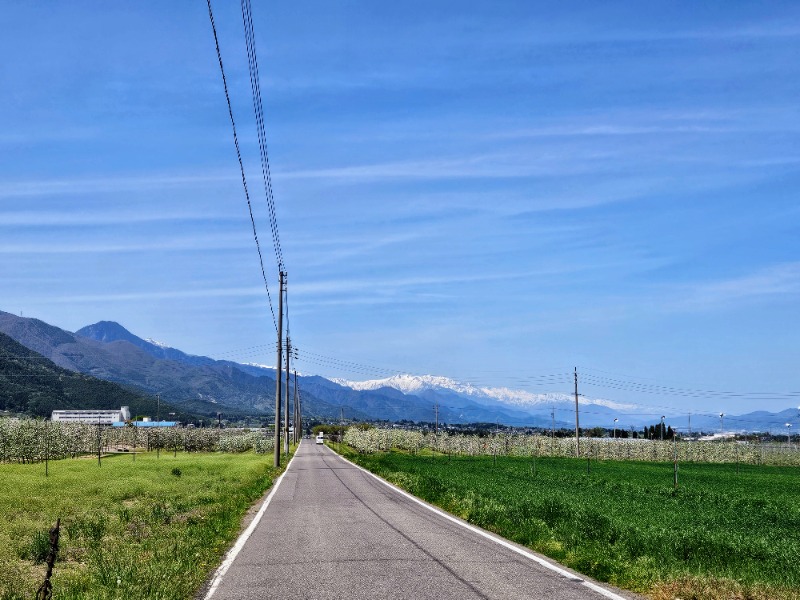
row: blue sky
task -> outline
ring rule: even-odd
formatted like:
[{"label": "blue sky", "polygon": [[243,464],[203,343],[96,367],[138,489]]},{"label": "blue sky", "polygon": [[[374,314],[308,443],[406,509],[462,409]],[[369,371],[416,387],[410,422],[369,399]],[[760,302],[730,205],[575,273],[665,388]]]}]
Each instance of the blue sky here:
[{"label": "blue sky", "polygon": [[[297,366],[304,372],[351,378],[376,378],[381,371],[347,369],[331,360],[533,391],[570,391],[570,386],[539,377],[572,371],[675,388],[775,394],[692,398],[586,384],[586,395],[686,410],[738,412],[796,407],[800,390],[798,308],[800,297],[800,107],[800,6],[795,2],[408,2],[318,2],[254,2],[253,11],[278,222],[288,275],[292,339],[307,358]],[[139,334],[195,354],[273,364],[274,334],[239,176],[205,2],[114,3],[77,1],[68,3],[17,2],[3,8],[0,75],[0,309],[39,318],[72,331],[99,320],[115,320]],[[239,3],[216,3],[215,13],[273,298],[277,282],[259,166]]]}]

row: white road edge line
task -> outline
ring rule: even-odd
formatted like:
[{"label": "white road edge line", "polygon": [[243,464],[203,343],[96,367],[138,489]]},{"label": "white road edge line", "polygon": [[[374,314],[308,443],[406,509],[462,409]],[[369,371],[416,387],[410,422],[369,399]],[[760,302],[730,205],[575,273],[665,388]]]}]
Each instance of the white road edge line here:
[{"label": "white road edge line", "polygon": [[203,600],[209,600],[213,595],[230,567],[240,551],[259,523],[281,483],[284,476],[289,470],[296,454],[296,450],[295,453],[283,472],[274,483],[270,492],[258,512],[249,525],[239,537],[232,548],[228,551],[223,561],[216,571],[213,580]]},{"label": "white road edge line", "polygon": [[570,572],[551,563],[531,552],[523,549],[501,538],[495,536],[447,513],[440,509],[420,499],[338,454],[329,448],[334,455],[371,476],[388,487],[395,490],[409,499],[448,520],[513,551],[568,579],[584,586],[611,600],[629,600],[592,582],[587,581]]}]

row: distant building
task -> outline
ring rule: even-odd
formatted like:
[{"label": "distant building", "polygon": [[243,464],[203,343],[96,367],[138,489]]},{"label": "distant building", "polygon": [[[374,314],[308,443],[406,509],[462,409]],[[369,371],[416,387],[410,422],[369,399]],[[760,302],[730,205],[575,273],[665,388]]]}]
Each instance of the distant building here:
[{"label": "distant building", "polygon": [[173,421],[152,421],[148,419],[147,420],[126,422],[124,421],[117,421],[110,424],[114,427],[124,427],[130,424],[135,427],[147,428],[164,427],[177,427],[179,422]]},{"label": "distant building", "polygon": [[51,417],[52,422],[65,422],[86,423],[106,425],[112,425],[117,422],[123,422],[131,419],[129,407],[124,406],[117,410],[53,410]]}]

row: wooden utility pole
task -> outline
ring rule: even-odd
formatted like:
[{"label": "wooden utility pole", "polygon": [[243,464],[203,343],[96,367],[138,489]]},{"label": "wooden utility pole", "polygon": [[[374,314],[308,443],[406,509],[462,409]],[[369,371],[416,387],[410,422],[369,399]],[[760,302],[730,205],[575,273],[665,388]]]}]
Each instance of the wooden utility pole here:
[{"label": "wooden utility pole", "polygon": [[438,403],[435,403],[435,432],[438,436]]},{"label": "wooden utility pole", "polygon": [[288,455],[289,451],[289,422],[290,418],[289,411],[289,399],[290,377],[290,364],[291,342],[287,335],[286,345],[287,344],[286,352],[285,391],[285,404],[284,427],[284,454]]},{"label": "wooden utility pole", "polygon": [[296,429],[298,429],[298,443],[302,438],[302,428],[303,424],[302,417],[302,403],[301,396],[299,392],[299,388],[297,382],[297,374],[295,370],[295,391],[297,399],[297,422]]},{"label": "wooden utility pole", "polygon": [[577,367],[575,367],[574,375],[575,395],[575,428],[576,450],[576,457],[580,457],[579,424],[579,406],[578,401],[579,397],[578,388],[578,380]]},{"label": "wooden utility pole", "polygon": [[281,373],[283,344],[282,335],[282,330],[284,279],[284,273],[282,270],[279,274],[279,281],[280,285],[279,298],[277,341],[276,381],[275,419],[274,442],[274,467],[280,467],[280,437],[281,395],[282,391],[281,387],[282,381]]},{"label": "wooden utility pole", "polygon": [[300,418],[299,413],[298,394],[297,373],[295,369],[294,374],[294,440],[296,444],[300,441],[299,428]]},{"label": "wooden utility pole", "polygon": [[[160,419],[160,393],[157,393],[157,422],[156,426],[159,427]],[[160,439],[159,439],[157,447],[157,458],[160,458]]]}]

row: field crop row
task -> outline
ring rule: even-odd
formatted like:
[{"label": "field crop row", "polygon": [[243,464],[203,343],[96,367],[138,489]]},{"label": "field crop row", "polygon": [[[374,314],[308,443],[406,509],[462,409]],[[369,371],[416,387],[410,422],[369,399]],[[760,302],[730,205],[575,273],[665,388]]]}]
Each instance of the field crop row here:
[{"label": "field crop row", "polygon": [[611,461],[592,463],[588,474],[586,459],[544,457],[439,455],[425,452],[415,455],[407,451],[360,453],[344,449],[349,458],[416,495],[464,519],[549,556],[592,577],[658,598],[800,599],[800,472],[786,467],[689,463],[681,469],[681,486],[673,488],[673,466],[655,462]]},{"label": "field crop row", "polygon": [[[385,451],[396,448],[415,453],[425,450],[451,455],[468,456],[479,456],[576,457],[576,443],[574,438],[556,438],[544,435],[502,434],[487,436],[438,434],[396,429],[366,429],[349,428],[344,437],[345,443],[362,453]],[[580,457],[601,460],[620,460],[658,462],[690,462],[769,465],[800,466],[800,451],[771,444],[724,442],[674,441],[597,438],[580,439]]]}]

